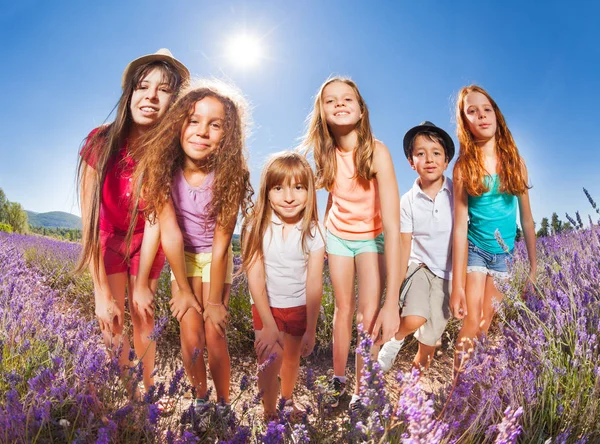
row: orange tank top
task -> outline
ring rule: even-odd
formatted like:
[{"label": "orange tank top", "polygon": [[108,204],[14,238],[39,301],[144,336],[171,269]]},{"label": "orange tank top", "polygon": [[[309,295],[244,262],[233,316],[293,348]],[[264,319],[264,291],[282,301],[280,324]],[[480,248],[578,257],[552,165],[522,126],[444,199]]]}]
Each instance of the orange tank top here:
[{"label": "orange tank top", "polygon": [[327,229],[337,237],[347,240],[364,240],[373,239],[383,232],[383,226],[381,216],[377,179],[366,180],[356,175],[356,170],[353,158],[353,151],[347,152],[336,149],[336,173],[335,180],[331,194],[332,200],[332,205],[329,212],[326,224]]}]

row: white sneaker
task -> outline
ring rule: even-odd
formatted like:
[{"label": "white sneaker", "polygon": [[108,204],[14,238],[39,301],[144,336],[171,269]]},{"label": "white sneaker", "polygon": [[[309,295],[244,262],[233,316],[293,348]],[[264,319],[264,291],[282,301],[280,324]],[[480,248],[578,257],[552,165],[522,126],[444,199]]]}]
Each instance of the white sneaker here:
[{"label": "white sneaker", "polygon": [[378,362],[381,368],[384,373],[389,371],[392,367],[396,357],[403,345],[405,340],[397,340],[394,338],[384,344],[381,348],[378,354]]}]

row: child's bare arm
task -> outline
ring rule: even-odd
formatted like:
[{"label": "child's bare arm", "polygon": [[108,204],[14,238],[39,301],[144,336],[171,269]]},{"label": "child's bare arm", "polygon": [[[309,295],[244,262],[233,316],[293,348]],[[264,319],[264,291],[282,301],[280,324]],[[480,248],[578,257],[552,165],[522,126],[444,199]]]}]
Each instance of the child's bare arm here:
[{"label": "child's bare arm", "polygon": [[398,309],[399,290],[405,271],[401,271],[400,258],[401,249],[400,228],[400,198],[392,159],[388,149],[383,143],[377,142],[373,158],[373,163],[378,184],[380,204],[384,233],[386,276],[386,300],[376,320],[372,334],[378,345],[382,344],[390,339],[398,330],[400,321]]},{"label": "child's bare arm", "polygon": [[140,260],[138,273],[135,279],[135,287],[132,296],[133,304],[141,315],[148,319],[154,316],[154,310],[153,305],[154,295],[149,286],[149,275],[160,244],[160,228],[157,221],[153,225],[148,221],[145,222],[144,233],[140,253]]},{"label": "child's bare arm", "polygon": [[193,293],[188,281],[187,277],[185,261],[183,236],[179,227],[172,202],[169,200],[163,207],[158,216],[160,231],[160,237],[163,249],[176,280],[177,286],[177,291],[173,294],[170,302],[172,314],[180,321],[183,317],[189,308],[193,308],[202,314],[202,309]]},{"label": "child's bare arm", "polygon": [[210,319],[217,331],[221,336],[225,336],[228,315],[227,310],[223,302],[223,291],[226,273],[229,250],[235,225],[228,227],[224,227],[218,224],[215,228],[212,247],[212,255],[210,273],[210,287],[206,305],[204,308],[204,321]]},{"label": "child's bare arm", "polygon": [[[114,323],[115,317],[118,325],[123,325],[123,314],[115,302],[109,286],[103,260],[93,256],[88,267],[91,275],[94,287],[95,305],[95,313],[98,319],[102,331],[109,331],[114,329]],[[88,165],[84,161],[80,193],[80,197],[82,217],[83,222],[89,220],[92,202],[94,198],[93,193],[97,180],[97,174],[95,169]],[[87,242],[91,242],[90,237],[90,233],[87,232],[88,227],[84,222],[83,227],[83,237]]]},{"label": "child's bare arm", "polygon": [[[255,259],[246,270],[249,290],[263,325],[263,330],[257,333],[255,341],[255,349],[260,360],[265,361],[273,351],[278,349],[277,344],[282,348],[283,342],[269,305],[268,297],[266,287],[266,277],[263,259]],[[243,236],[247,239],[250,236]]]},{"label": "child's bare arm", "polygon": [[461,319],[467,315],[467,310],[465,290],[468,247],[467,235],[468,229],[468,196],[461,179],[456,173],[453,182],[454,204],[454,217],[453,234],[452,257],[452,291],[450,301],[451,311],[456,318]]},{"label": "child's bare arm", "polygon": [[307,324],[306,332],[303,337],[301,347],[301,352],[304,357],[308,356],[314,350],[317,322],[319,315],[322,297],[323,287],[324,248],[324,247],[314,251],[310,252],[307,267],[306,294]]},{"label": "child's bare arm", "polygon": [[[535,227],[530,204],[529,193],[527,189],[523,194],[518,197],[520,218],[522,228],[529,260],[530,264],[530,270],[529,277],[532,283],[535,283],[535,278],[537,270],[536,242]],[[523,162],[523,167],[525,171],[526,182],[528,183],[528,179],[527,170],[525,165]]]}]

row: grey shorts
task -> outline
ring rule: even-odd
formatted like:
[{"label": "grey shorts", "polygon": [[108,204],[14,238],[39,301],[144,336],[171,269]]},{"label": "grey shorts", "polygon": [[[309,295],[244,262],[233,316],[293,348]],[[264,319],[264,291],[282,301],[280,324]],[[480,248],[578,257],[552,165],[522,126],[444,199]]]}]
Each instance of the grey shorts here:
[{"label": "grey shorts", "polygon": [[410,264],[406,276],[412,276],[405,286],[406,296],[403,303],[401,316],[419,316],[425,318],[426,322],[414,334],[415,338],[423,345],[436,346],[440,340],[451,314],[449,305],[451,281],[438,277],[425,267],[417,269],[418,264]]}]

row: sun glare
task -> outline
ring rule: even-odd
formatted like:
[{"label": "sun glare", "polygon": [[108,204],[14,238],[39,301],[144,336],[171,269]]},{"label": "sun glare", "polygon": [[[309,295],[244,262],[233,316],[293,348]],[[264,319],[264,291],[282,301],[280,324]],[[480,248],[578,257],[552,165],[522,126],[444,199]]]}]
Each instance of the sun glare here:
[{"label": "sun glare", "polygon": [[257,64],[259,60],[263,55],[259,39],[253,36],[246,34],[240,34],[231,39],[228,44],[228,56],[232,63],[241,67],[251,67]]}]

